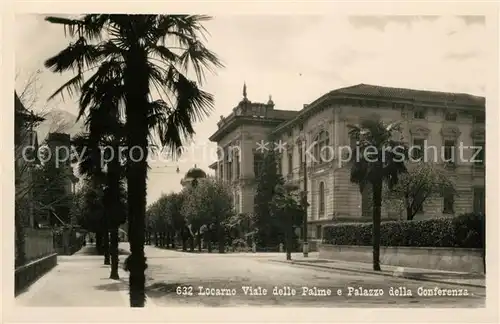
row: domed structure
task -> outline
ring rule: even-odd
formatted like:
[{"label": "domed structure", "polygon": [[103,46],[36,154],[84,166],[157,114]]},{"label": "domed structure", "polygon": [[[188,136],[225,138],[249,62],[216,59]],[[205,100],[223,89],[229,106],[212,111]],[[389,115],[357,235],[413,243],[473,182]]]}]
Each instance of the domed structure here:
[{"label": "domed structure", "polygon": [[181,184],[185,187],[192,184],[193,180],[199,179],[202,178],[207,178],[207,176],[206,172],[201,169],[196,167],[196,165],[195,164],[194,168],[189,169],[182,180],[181,179]]}]

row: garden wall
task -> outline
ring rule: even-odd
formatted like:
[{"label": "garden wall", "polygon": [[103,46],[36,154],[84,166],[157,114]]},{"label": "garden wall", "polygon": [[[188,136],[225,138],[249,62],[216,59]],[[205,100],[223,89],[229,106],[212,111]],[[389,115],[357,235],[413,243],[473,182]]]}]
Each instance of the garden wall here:
[{"label": "garden wall", "polygon": [[[411,267],[450,271],[483,273],[483,268],[482,249],[448,248],[416,247],[390,247],[382,246],[380,249],[380,261],[382,265],[388,265],[404,267]],[[371,263],[373,259],[371,246],[349,246],[322,244],[319,247],[319,258],[356,262],[362,262]]]},{"label": "garden wall", "polygon": [[53,244],[53,237],[52,230],[35,229],[27,228],[24,231],[24,264],[22,264],[15,269],[15,293],[16,295],[22,291],[47,272],[57,265],[57,254],[55,251]]},{"label": "garden wall", "polygon": [[[413,267],[462,272],[485,272],[485,216],[478,214],[465,214],[452,218],[441,218],[412,221],[400,221],[382,222],[380,232],[380,258],[381,264],[405,267]],[[372,235],[373,225],[369,223],[352,223],[350,224],[338,224],[324,228],[323,241],[319,249],[319,258],[372,263]]]}]

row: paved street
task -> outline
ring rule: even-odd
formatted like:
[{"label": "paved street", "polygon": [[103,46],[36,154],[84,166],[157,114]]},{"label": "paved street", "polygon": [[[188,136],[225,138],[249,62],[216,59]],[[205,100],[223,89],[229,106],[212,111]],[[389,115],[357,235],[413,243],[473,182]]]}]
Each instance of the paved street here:
[{"label": "paved street", "polygon": [[[278,306],[341,307],[485,307],[485,289],[433,283],[349,272],[325,271],[272,262],[268,259],[279,254],[228,254],[224,255],[210,254],[185,253],[146,247],[149,267],[147,271],[147,293],[150,300],[156,306],[198,305],[203,306]],[[435,287],[442,289],[455,289],[452,293],[468,296],[419,296],[420,289],[431,289],[435,295]],[[304,287],[309,287],[304,296]],[[350,297],[348,288],[352,286]],[[294,288],[296,295],[291,295]],[[268,291],[263,295],[263,289]]]}]

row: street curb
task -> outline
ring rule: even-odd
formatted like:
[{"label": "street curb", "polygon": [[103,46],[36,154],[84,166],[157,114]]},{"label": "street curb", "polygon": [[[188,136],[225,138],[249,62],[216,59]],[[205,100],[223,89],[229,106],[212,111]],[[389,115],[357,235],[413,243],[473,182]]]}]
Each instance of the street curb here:
[{"label": "street curb", "polygon": [[451,282],[440,280],[424,278],[415,277],[407,274],[402,273],[399,277],[392,274],[381,272],[364,270],[356,269],[351,269],[336,267],[331,267],[314,264],[298,261],[287,261],[273,260],[269,260],[269,261],[278,263],[289,264],[296,266],[299,266],[313,268],[317,268],[327,270],[335,270],[360,273],[376,275],[388,277],[402,278],[417,281],[421,281],[438,283],[452,285],[457,285],[478,288],[486,288],[486,285],[479,285],[467,283],[463,283]]}]

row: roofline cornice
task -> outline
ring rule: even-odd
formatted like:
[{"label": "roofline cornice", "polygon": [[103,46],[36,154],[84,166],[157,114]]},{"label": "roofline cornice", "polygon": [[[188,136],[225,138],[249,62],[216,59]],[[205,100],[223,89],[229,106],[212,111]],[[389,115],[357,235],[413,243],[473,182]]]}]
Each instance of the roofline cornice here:
[{"label": "roofline cornice", "polygon": [[273,129],[272,134],[278,134],[288,130],[322,109],[329,104],[341,103],[342,100],[364,100],[391,103],[397,103],[411,105],[418,107],[446,109],[452,109],[468,111],[473,110],[485,111],[485,105],[468,105],[452,103],[440,101],[439,102],[433,101],[419,101],[404,99],[383,97],[381,96],[368,96],[339,94],[326,94],[314,101],[304,109],[299,112],[297,116],[290,120],[283,123],[274,130]]},{"label": "roofline cornice", "polygon": [[281,119],[269,118],[258,118],[247,116],[235,116],[227,122],[213,134],[208,139],[213,142],[217,142],[230,132],[240,125],[263,125],[261,126],[269,125],[275,127],[284,122],[285,120]]}]

